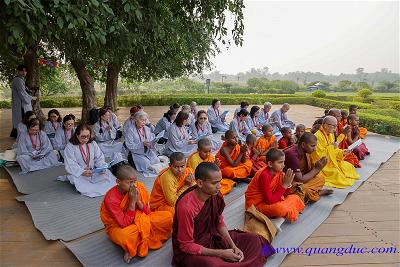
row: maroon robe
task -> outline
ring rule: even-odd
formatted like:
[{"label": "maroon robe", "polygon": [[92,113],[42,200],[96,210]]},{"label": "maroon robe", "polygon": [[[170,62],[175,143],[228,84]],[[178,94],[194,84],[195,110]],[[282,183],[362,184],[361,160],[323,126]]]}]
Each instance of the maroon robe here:
[{"label": "maroon robe", "polygon": [[[220,192],[218,195],[213,196],[208,199],[194,221],[194,231],[193,236],[196,243],[207,248],[216,249],[226,249],[230,248],[228,243],[218,231],[219,219],[225,207],[225,202]],[[229,233],[236,246],[244,253],[244,258],[242,262],[235,262],[233,266],[244,267],[252,267],[263,266],[266,262],[268,256],[272,255],[274,250],[265,238],[253,233],[249,233],[238,230],[230,230]],[[179,222],[178,223],[177,212],[174,216],[172,240],[173,254],[172,265],[177,266],[204,267],[217,266],[221,267],[232,266],[232,262],[228,262],[218,257],[199,255],[192,255],[181,251],[178,240]],[[197,186],[192,186],[182,193],[176,202],[176,211],[182,197],[191,191],[197,189]]]},{"label": "maroon robe", "polygon": [[[361,160],[365,159],[365,156],[370,154],[367,147],[366,147],[365,143],[362,143],[362,144],[355,148],[352,152],[356,155],[359,160]],[[351,132],[351,136],[353,140],[357,135],[359,138],[359,131],[357,128],[359,127],[355,126],[357,127],[352,127]]]}]

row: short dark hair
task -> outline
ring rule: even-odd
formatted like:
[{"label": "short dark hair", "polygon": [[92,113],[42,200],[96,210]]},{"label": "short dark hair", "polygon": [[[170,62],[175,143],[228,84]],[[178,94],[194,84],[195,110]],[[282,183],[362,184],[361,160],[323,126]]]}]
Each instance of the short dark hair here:
[{"label": "short dark hair", "polygon": [[163,117],[167,118],[168,121],[171,122],[171,119],[170,119],[173,115],[177,114],[176,113],[174,109],[171,109],[169,110],[165,113],[164,113]]},{"label": "short dark hair", "polygon": [[180,104],[179,103],[175,103],[169,107],[171,108],[169,109],[179,109],[180,108]]},{"label": "short dark hair", "polygon": [[211,104],[212,106],[213,108],[217,102],[221,100],[217,99],[213,99]]},{"label": "short dark hair", "polygon": [[285,156],[284,152],[282,150],[274,148],[270,148],[266,154],[266,162],[272,161],[271,162],[277,161],[280,157]]},{"label": "short dark hair", "polygon": [[19,71],[23,71],[21,70],[26,69],[27,70],[28,69],[26,65],[22,64],[19,64],[16,69]]},{"label": "short dark hair", "polygon": [[35,115],[37,114],[33,111],[26,111],[23,118],[23,124],[27,125],[29,121],[29,118],[33,115],[37,116]]},{"label": "short dark hair", "polygon": [[134,168],[130,165],[126,163],[122,163],[124,164],[119,164],[116,168],[116,178],[122,181],[128,179],[132,177],[132,175],[137,176],[137,174]]},{"label": "short dark hair", "polygon": [[50,121],[50,115],[52,114],[56,114],[58,116],[57,121],[57,122],[61,122],[62,120],[61,116],[58,110],[56,109],[51,109],[51,111],[50,109],[48,113],[48,117],[47,121]]},{"label": "short dark hair", "polygon": [[40,130],[41,128],[40,120],[37,118],[33,118],[29,120],[26,126],[27,126],[27,129],[29,129],[33,127],[38,125]]},{"label": "short dark hair", "polygon": [[65,116],[64,117],[62,121],[63,123],[62,127],[64,128],[64,125],[67,121],[72,120],[75,122],[75,116],[73,114],[69,114]]},{"label": "short dark hair", "polygon": [[246,109],[242,109],[238,112],[237,113],[238,118],[240,116],[248,116],[249,114],[249,113]]},{"label": "short dark hair", "polygon": [[77,136],[84,130],[88,130],[90,133],[90,137],[88,141],[88,143],[91,143],[93,140],[93,135],[92,130],[90,126],[86,124],[79,124],[75,130],[74,133],[70,139],[70,142],[74,145],[78,145],[80,144],[79,140]]},{"label": "short dark hair", "polygon": [[260,110],[260,107],[258,106],[252,106],[250,110],[250,114],[251,118],[254,118],[256,112]]},{"label": "short dark hair", "polygon": [[183,161],[185,158],[184,154],[181,152],[174,152],[169,156],[170,164],[172,164],[176,162]]},{"label": "short dark hair", "polygon": [[220,171],[220,169],[215,163],[211,162],[202,162],[196,167],[195,174],[195,179],[198,179],[204,181],[209,177],[210,172],[214,171],[215,172]]},{"label": "short dark hair", "polygon": [[290,132],[291,132],[291,128],[289,127],[282,127],[280,131],[281,133]]},{"label": "short dark hair", "polygon": [[311,141],[311,140],[315,140],[315,141],[317,140],[316,136],[312,133],[308,132],[306,132],[299,138],[298,143],[298,144],[300,147],[302,143],[307,143]]},{"label": "short dark hair", "polygon": [[227,130],[224,135],[225,138],[228,139],[228,137],[234,134],[235,133],[231,130]]},{"label": "short dark hair", "polygon": [[270,128],[271,128],[273,127],[269,124],[267,123],[263,125],[262,128],[262,132],[264,133],[265,132]]},{"label": "short dark hair", "polygon": [[246,138],[246,143],[250,143],[248,142],[253,141],[255,142],[257,139],[256,135],[255,135],[251,133],[247,135]]},{"label": "short dark hair", "polygon": [[181,111],[177,114],[175,121],[175,123],[178,127],[182,127],[183,126],[183,122],[187,119],[189,118],[189,114],[187,112]]},{"label": "short dark hair", "polygon": [[243,101],[240,103],[240,107],[243,108],[247,106],[249,106],[249,103],[247,101]]},{"label": "short dark hair", "polygon": [[209,138],[205,137],[203,138],[201,138],[198,142],[198,147],[199,149],[204,147],[211,146],[211,142]]},{"label": "short dark hair", "polygon": [[359,107],[356,105],[350,105],[349,108],[349,112],[352,110],[356,109]]}]

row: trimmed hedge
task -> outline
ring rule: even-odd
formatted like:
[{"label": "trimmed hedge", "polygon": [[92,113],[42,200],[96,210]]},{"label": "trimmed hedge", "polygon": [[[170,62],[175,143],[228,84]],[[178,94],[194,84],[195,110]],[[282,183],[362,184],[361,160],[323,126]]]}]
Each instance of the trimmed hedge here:
[{"label": "trimmed hedge", "polygon": [[346,102],[328,99],[315,98],[311,98],[310,105],[320,107],[326,109],[335,108],[343,110],[348,110],[349,106],[352,105],[357,105],[359,110],[360,109],[373,109],[374,107],[373,105],[359,102]]},{"label": "trimmed hedge", "polygon": [[371,114],[362,110],[361,110],[357,112],[360,118],[360,125],[367,128],[370,131],[381,134],[388,135],[396,136],[400,136],[400,119],[398,119],[387,116],[375,114]]}]

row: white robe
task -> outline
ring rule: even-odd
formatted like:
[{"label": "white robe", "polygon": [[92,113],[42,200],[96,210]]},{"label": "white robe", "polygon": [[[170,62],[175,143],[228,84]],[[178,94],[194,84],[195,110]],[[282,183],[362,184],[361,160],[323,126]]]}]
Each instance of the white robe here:
[{"label": "white robe", "polygon": [[236,133],[238,137],[238,139],[243,143],[241,144],[245,144],[247,135],[251,132],[250,131],[245,122],[245,121],[240,122],[240,126],[237,119],[233,119],[230,124],[229,130],[230,130]]},{"label": "white robe", "polygon": [[210,107],[207,111],[208,117],[209,123],[210,121],[211,126],[217,129],[217,131],[225,133],[229,128],[229,125],[228,125],[224,122],[225,118],[226,117],[222,115],[222,113],[216,110],[215,111],[213,107]]},{"label": "white robe", "polygon": [[188,144],[190,136],[185,127],[179,127],[174,123],[168,130],[168,139],[164,153],[165,155],[169,157],[173,152],[181,152],[187,157],[197,149],[197,144]]},{"label": "white robe", "polygon": [[248,128],[250,131],[255,130],[256,130],[256,136],[258,137],[264,134],[262,132],[261,130],[257,128],[257,124],[259,124],[258,117],[257,117],[253,119],[252,120],[251,116],[248,116],[246,123]]},{"label": "white robe", "polygon": [[259,113],[258,119],[258,123],[262,125],[264,125],[268,123],[270,123],[270,115],[267,111],[267,113],[264,112],[264,109],[261,109]]},{"label": "white robe", "polygon": [[[66,177],[59,177],[60,180],[68,181],[72,184],[74,184],[77,190],[83,195],[90,197],[96,197],[104,195],[106,192],[116,184],[115,178],[108,169],[100,173],[95,173],[90,177],[84,176],[82,175],[86,168],[86,164],[80,150],[79,145],[73,145],[72,143],[68,143],[64,151],[64,155],[65,168],[67,173]],[[90,159],[88,168],[93,169],[96,167],[103,167],[107,165],[105,161],[104,156],[97,143],[94,141],[89,144]]]},{"label": "white robe", "polygon": [[[60,128],[58,128],[53,139],[50,140],[53,146],[53,149],[56,150],[64,157],[64,150],[66,146],[69,142],[69,138],[68,141],[64,130],[61,126]],[[72,130],[71,139],[74,133],[74,129],[72,129]]]},{"label": "white robe", "polygon": [[165,131],[163,137],[163,138],[168,139],[168,131],[172,124],[171,121],[170,123],[166,117],[162,117],[157,123],[154,130],[154,133],[157,135],[164,130]]},{"label": "white robe", "polygon": [[271,115],[270,121],[274,128],[274,132],[278,132],[283,127],[287,127],[294,128],[295,124],[292,121],[288,120],[287,115],[286,113],[283,113],[281,109],[274,111]]},{"label": "white robe", "polygon": [[118,118],[116,114],[115,113],[111,113],[111,116],[109,121],[116,130],[120,130],[121,125],[120,124],[118,120]]},{"label": "white robe", "polygon": [[21,76],[16,75],[14,78],[11,85],[12,89],[12,120],[13,128],[17,129],[19,123],[23,120],[24,114],[28,111],[32,111],[32,107],[31,103],[32,99],[32,96],[27,93],[27,89],[28,89],[25,84],[25,79]]},{"label": "white robe", "polygon": [[[98,145],[104,154],[104,156],[111,159],[116,158],[116,156],[118,158],[122,155],[116,155],[124,152],[123,149],[123,143],[121,142],[115,141],[117,129],[114,126],[110,125],[110,129],[106,130],[104,126],[105,126],[103,122],[101,127],[100,127],[100,123],[96,122],[93,127],[93,131],[95,135],[95,139],[98,144]],[[99,131],[102,127],[102,132]]]},{"label": "white robe", "polygon": [[[18,139],[17,144],[17,161],[21,167],[22,171],[21,173],[26,173],[37,170],[49,168],[55,166],[62,164],[58,160],[56,154],[53,150],[52,146],[49,139],[44,131],[40,131],[38,136],[38,140],[40,144],[40,147],[37,151],[33,148],[31,140],[27,131],[21,133]],[[44,155],[43,159],[36,160],[31,157],[35,156],[40,154]]]},{"label": "white robe", "polygon": [[212,151],[216,151],[219,150],[222,145],[222,141],[214,138],[211,127],[211,124],[207,121],[206,121],[201,129],[201,127],[196,128],[195,124],[191,125],[190,129],[190,133],[192,137],[192,139],[197,140],[199,136],[204,136],[208,138],[211,142],[212,147]]},{"label": "white robe", "polygon": [[[137,129],[135,124],[127,124],[125,130],[126,130],[125,143],[128,150],[132,153],[132,157],[136,167],[137,171],[143,173],[144,176],[148,177],[157,175],[156,170],[151,165],[160,163],[160,160],[158,159],[154,145],[155,145],[154,138],[155,140],[155,135],[152,133],[150,128],[146,126],[144,128],[145,132],[145,136],[140,135]],[[152,143],[152,147],[145,150],[143,142],[147,141]]]},{"label": "white robe", "polygon": [[51,142],[55,137],[55,136],[57,129],[62,128],[62,124],[61,122],[57,122],[55,123],[56,127],[56,129],[55,129],[50,121],[46,121],[45,125],[44,126],[44,131],[48,136]]}]

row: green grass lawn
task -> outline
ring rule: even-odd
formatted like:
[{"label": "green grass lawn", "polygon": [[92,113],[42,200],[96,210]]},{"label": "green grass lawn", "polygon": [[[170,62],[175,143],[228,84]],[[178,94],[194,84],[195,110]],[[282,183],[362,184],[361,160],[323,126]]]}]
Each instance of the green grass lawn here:
[{"label": "green grass lawn", "polygon": [[[327,92],[325,93],[329,96],[355,96],[358,94],[355,92]],[[389,92],[391,93],[378,92],[374,92],[372,96],[373,97],[375,96],[380,97],[399,97],[400,95],[400,93],[395,93]],[[311,95],[312,92],[297,92],[294,94],[301,96],[307,96]]]}]

